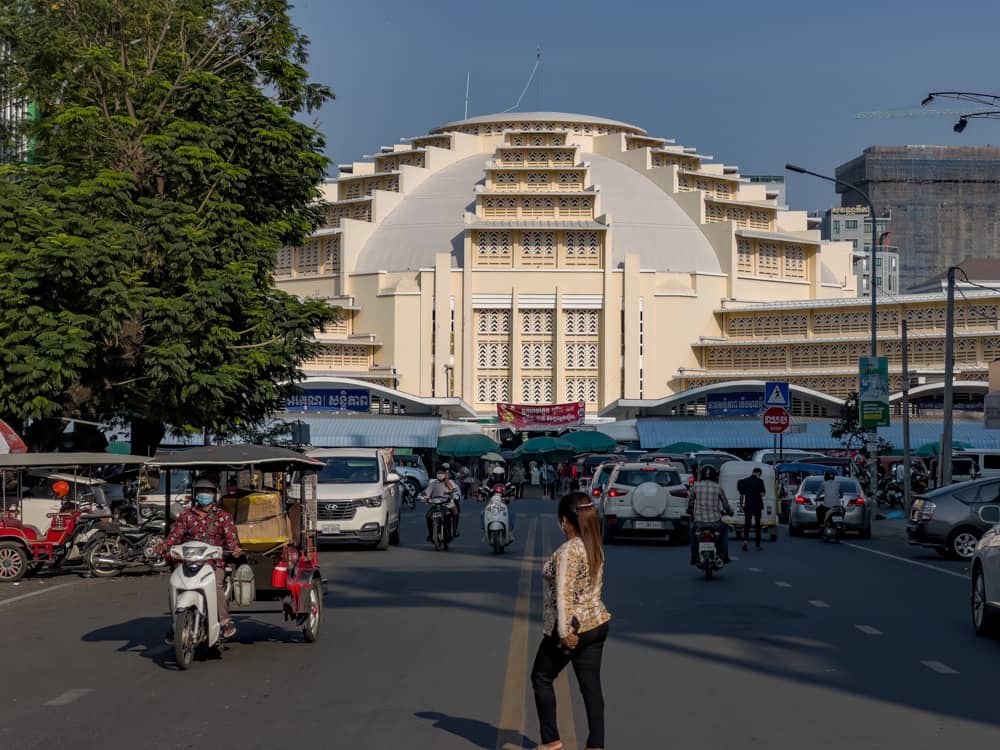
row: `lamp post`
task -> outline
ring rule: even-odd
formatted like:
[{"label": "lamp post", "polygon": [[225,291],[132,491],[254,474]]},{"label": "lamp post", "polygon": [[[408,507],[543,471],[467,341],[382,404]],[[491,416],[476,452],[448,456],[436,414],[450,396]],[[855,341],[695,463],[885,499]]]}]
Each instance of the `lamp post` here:
[{"label": "lamp post", "polygon": [[[868,194],[857,186],[834,177],[823,175],[793,164],[786,164],[786,170],[793,172],[812,176],[838,185],[858,195],[868,207],[871,219],[871,233],[872,233],[869,288],[871,300],[871,357],[878,357],[877,338],[877,314],[876,263],[878,243],[877,215],[873,204]],[[873,431],[875,439],[871,443],[875,446],[872,464],[870,468],[871,476],[871,489],[873,501],[877,502],[878,480],[878,469],[877,428]],[[861,416],[859,407],[859,421]]]}]

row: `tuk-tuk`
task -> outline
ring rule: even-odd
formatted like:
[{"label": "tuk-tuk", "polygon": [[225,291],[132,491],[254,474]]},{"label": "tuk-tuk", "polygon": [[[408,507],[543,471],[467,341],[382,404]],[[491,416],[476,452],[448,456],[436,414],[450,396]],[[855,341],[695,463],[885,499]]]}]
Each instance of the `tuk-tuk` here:
[{"label": "tuk-tuk", "polygon": [[733,515],[724,517],[722,521],[729,526],[737,539],[742,538],[745,517],[739,505],[738,481],[751,476],[754,469],[760,469],[766,489],[761,519],[762,535],[766,534],[771,542],[777,542],[778,511],[774,468],[768,464],[749,461],[727,461],[719,466],[719,482],[733,511]]},{"label": "tuk-tuk", "polygon": [[[74,561],[82,561],[86,539],[82,537],[87,520],[108,515],[107,510],[100,507],[105,504],[100,482],[89,476],[98,467],[110,465],[140,466],[148,461],[148,457],[101,453],[20,453],[0,455],[0,583],[13,583],[46,567],[56,568]],[[50,490],[59,480],[70,486],[70,495],[58,499]]]},{"label": "tuk-tuk", "polygon": [[[222,507],[232,515],[247,562],[235,570],[227,568],[227,595],[234,608],[247,607],[259,601],[280,601],[285,619],[300,627],[307,643],[317,640],[322,619],[323,591],[316,545],[317,509],[315,475],[324,466],[322,462],[285,448],[255,445],[222,445],[201,447],[172,452],[158,452],[150,461],[150,467],[160,470],[165,515],[170,519],[171,483],[178,470],[190,472],[192,485],[195,478],[209,478],[222,490]],[[292,477],[299,479],[299,486],[289,493]]]},{"label": "tuk-tuk", "polygon": [[794,493],[806,476],[823,475],[828,471],[832,471],[836,474],[840,474],[839,470],[831,465],[809,463],[786,463],[778,464],[775,468],[778,487],[777,492],[778,496],[779,518],[782,522],[787,522],[790,516],[791,505],[794,497]]}]

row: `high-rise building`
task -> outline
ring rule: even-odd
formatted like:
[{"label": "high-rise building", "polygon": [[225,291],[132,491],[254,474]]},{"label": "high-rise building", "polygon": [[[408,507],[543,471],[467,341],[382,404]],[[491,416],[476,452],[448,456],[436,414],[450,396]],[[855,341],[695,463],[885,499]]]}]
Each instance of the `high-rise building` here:
[{"label": "high-rise building", "polygon": [[[853,251],[854,271],[857,282],[858,296],[870,296],[871,282],[871,253],[872,229],[869,209],[865,205],[833,207],[824,213],[821,226],[821,236],[827,240],[851,242]],[[884,211],[877,219],[878,244],[879,248],[875,262],[875,285],[880,288],[878,292],[895,295],[901,292],[899,275],[900,249],[892,241],[891,211]]]},{"label": "high-rise building", "polygon": [[[906,146],[872,146],[858,157],[838,167],[835,173],[838,179],[854,184],[867,191],[878,212],[889,211],[892,219],[892,244],[900,249],[900,285],[904,291],[970,256],[1000,256],[1000,146],[953,147],[910,145]],[[838,186],[844,208],[856,205],[857,196]]]}]

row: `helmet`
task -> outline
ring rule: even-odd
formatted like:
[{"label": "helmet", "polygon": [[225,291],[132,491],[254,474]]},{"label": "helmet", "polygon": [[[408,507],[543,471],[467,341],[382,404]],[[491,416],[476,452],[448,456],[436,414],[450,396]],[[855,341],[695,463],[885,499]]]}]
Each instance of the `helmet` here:
[{"label": "helmet", "polygon": [[57,499],[61,499],[67,496],[70,491],[70,487],[69,483],[63,480],[59,480],[52,484],[51,489]]},{"label": "helmet", "polygon": [[718,481],[719,475],[718,470],[713,466],[704,466],[700,471],[700,478],[703,480],[714,481]]},{"label": "helmet", "polygon": [[505,470],[501,466],[497,466],[492,469],[492,474],[497,475],[501,475],[505,474]]},{"label": "helmet", "polygon": [[834,472],[829,470],[824,473],[824,479],[827,480],[833,480],[835,477]]},{"label": "helmet", "polygon": [[[219,490],[217,485],[213,481],[203,478],[195,482],[192,488],[192,495],[197,505],[204,507],[212,504],[219,497]],[[213,493],[209,496],[209,492]]]}]

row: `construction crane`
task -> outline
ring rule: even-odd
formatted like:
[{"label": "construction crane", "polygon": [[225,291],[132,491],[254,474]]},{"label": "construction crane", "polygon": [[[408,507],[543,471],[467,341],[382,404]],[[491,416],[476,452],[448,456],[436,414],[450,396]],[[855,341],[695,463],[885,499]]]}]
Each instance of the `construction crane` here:
[{"label": "construction crane", "polygon": [[[1000,119],[1000,95],[983,94],[971,92],[942,91],[929,93],[922,101],[920,108],[910,107],[857,113],[854,119],[882,119],[948,117],[958,118],[953,128],[956,133],[962,133],[966,128],[970,119]],[[948,99],[967,102],[986,109],[974,111],[967,109],[926,109],[927,106],[939,99]]]},{"label": "construction crane", "polygon": [[958,117],[966,112],[962,110],[923,109],[911,107],[894,109],[859,112],[855,114],[855,119],[860,119],[864,120],[873,119],[918,118],[947,117]]}]

